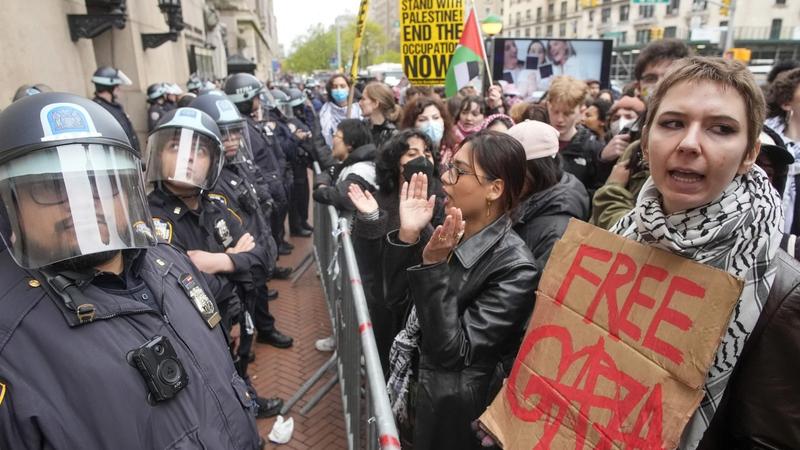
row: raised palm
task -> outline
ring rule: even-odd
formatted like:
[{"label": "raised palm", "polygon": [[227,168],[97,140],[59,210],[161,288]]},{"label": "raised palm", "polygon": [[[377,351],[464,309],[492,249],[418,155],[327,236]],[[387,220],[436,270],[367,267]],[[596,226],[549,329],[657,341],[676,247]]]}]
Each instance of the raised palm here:
[{"label": "raised palm", "polygon": [[427,175],[421,173],[417,173],[412,176],[410,183],[404,183],[401,189],[400,196],[399,210],[401,231],[411,234],[418,235],[431,221],[433,214],[435,200],[435,196],[427,197],[428,187]]},{"label": "raised palm", "polygon": [[367,191],[362,190],[357,184],[353,183],[349,185],[348,196],[358,211],[364,214],[372,213],[380,207],[374,197]]}]

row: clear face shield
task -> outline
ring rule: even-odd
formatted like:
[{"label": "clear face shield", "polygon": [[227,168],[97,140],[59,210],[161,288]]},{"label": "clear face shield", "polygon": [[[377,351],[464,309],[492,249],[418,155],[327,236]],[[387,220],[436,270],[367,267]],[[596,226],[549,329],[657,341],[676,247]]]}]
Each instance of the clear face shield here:
[{"label": "clear face shield", "polygon": [[207,190],[212,188],[218,177],[222,167],[223,158],[219,142],[199,132],[186,128],[163,128],[150,135],[147,145],[148,162],[146,176],[146,182],[166,182],[182,188],[192,187]]},{"label": "clear face shield", "polygon": [[153,228],[140,173],[140,161],[127,150],[109,145],[95,144],[68,144],[36,151],[8,162],[0,167],[0,235],[15,261],[22,267],[35,269],[85,255],[136,248],[145,248],[156,244]]},{"label": "clear face shield", "polygon": [[222,135],[222,140],[226,164],[242,164],[248,161],[252,161],[253,157],[249,139],[249,135],[246,129],[246,123],[243,121],[227,124],[218,124]]}]

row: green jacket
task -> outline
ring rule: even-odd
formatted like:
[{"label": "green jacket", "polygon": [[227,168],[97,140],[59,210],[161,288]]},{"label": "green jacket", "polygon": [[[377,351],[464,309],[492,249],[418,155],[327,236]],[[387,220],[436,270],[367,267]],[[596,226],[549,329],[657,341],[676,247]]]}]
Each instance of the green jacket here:
[{"label": "green jacket", "polygon": [[[592,202],[592,215],[590,223],[607,230],[611,228],[621,218],[633,208],[639,193],[642,187],[649,176],[649,170],[641,170],[632,174],[627,184],[623,185],[612,182],[607,182],[595,192]],[[639,150],[640,141],[638,140],[630,144],[620,158],[620,162],[630,160],[634,152]]]}]

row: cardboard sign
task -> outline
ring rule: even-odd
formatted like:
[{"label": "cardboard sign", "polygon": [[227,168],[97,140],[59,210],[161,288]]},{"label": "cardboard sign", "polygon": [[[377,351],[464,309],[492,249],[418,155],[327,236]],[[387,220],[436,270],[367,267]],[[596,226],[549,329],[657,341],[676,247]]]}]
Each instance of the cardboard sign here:
[{"label": "cardboard sign", "polygon": [[583,222],[572,220],[564,236],[554,247],[539,285],[535,310],[510,377],[480,421],[505,449],[639,449],[674,448],[678,445],[682,431],[703,397],[703,384],[743,286],[742,282],[729,274],[666,252],[625,239]]},{"label": "cardboard sign", "polygon": [[400,18],[401,52],[405,74],[412,85],[429,86],[444,85],[449,63],[461,36],[464,20],[464,0],[399,0]]}]

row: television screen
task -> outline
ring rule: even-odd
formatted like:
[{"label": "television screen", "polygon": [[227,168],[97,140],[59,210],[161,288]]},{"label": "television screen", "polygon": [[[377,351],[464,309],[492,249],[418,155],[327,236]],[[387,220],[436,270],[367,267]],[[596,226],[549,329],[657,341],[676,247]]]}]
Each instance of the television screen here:
[{"label": "television screen", "polygon": [[504,80],[509,83],[513,83],[522,96],[526,98],[547,90],[551,79],[559,75],[568,75],[583,80],[598,80],[603,88],[609,88],[609,76],[612,44],[612,40],[516,38],[496,38],[494,42],[492,72],[494,80]]}]

